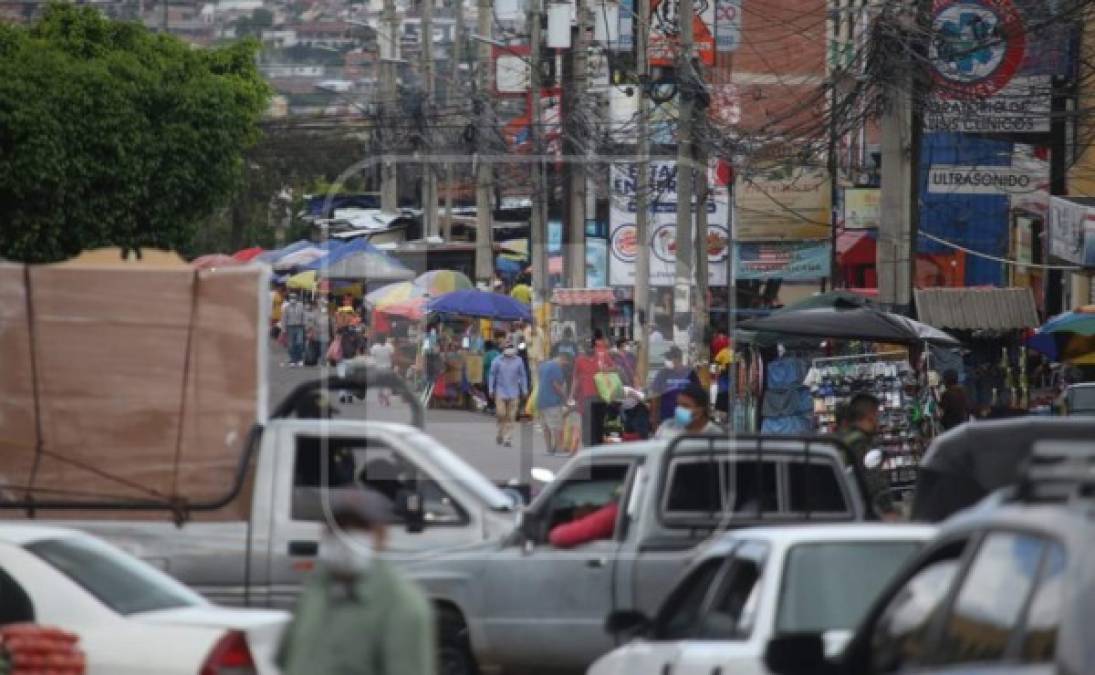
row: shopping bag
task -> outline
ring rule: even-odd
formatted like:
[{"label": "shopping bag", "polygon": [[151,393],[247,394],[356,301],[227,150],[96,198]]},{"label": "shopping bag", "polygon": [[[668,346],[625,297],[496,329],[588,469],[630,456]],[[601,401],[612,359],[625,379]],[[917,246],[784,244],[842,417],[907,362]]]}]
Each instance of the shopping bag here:
[{"label": "shopping bag", "polygon": [[327,351],[326,356],[327,362],[336,363],[342,360],[341,336],[337,336],[332,341]]},{"label": "shopping bag", "polygon": [[537,403],[538,397],[538,388],[539,384],[538,383],[533,386],[525,407],[525,414],[530,417],[534,417],[538,411],[538,407]]},{"label": "shopping bag", "polygon": [[582,447],[582,419],[581,414],[573,410],[564,415],[563,429],[560,449],[564,452],[572,455]]},{"label": "shopping bag", "polygon": [[607,403],[618,400],[622,398],[623,390],[622,380],[617,372],[602,372],[594,375],[594,382],[601,400]]}]

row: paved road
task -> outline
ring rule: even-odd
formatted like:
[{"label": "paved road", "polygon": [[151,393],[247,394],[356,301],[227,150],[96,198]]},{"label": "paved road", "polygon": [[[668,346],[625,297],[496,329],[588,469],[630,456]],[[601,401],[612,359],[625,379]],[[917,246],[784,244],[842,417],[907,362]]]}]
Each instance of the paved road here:
[{"label": "paved road", "polygon": [[[493,417],[474,412],[430,409],[426,414],[426,430],[441,442],[455,451],[494,482],[499,483],[522,477],[522,455],[526,457],[525,465],[557,470],[567,459],[547,455],[542,431],[529,423],[519,425],[514,434],[513,448],[498,447],[495,442],[496,427]],[[334,370],[320,367],[304,368],[288,368],[281,365],[285,358],[285,351],[276,345],[270,348],[269,373],[270,405],[276,405],[298,384],[307,380],[334,374]],[[374,392],[367,401],[348,404],[338,404],[336,395],[331,398],[340,410],[340,417],[405,422],[410,420],[409,410],[405,404],[396,402],[390,408],[381,406]]]}]

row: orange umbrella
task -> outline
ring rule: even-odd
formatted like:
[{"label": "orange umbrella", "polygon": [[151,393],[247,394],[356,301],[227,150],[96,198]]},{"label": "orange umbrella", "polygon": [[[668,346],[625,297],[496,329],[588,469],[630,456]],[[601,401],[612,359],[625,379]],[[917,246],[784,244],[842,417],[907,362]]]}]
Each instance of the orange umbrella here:
[{"label": "orange umbrella", "polygon": [[262,247],[255,246],[255,247],[246,248],[236,252],[231,257],[240,262],[248,262],[264,252]]}]

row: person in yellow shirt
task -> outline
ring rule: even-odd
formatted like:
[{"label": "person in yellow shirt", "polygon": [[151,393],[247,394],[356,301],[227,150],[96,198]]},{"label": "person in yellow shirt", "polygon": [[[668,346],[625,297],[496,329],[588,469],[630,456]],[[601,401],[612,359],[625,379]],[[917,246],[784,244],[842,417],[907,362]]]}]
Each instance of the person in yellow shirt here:
[{"label": "person in yellow shirt", "polygon": [[527,283],[517,283],[510,292],[510,297],[526,305],[531,305],[532,301],[532,289]]}]

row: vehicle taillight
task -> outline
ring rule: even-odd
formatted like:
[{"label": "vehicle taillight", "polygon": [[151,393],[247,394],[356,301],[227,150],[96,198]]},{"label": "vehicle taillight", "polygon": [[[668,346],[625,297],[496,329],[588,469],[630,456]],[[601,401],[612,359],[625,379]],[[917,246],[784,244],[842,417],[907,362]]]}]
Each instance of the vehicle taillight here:
[{"label": "vehicle taillight", "polygon": [[257,671],[244,634],[237,631],[231,631],[221,638],[211,651],[198,675],[256,675]]}]

